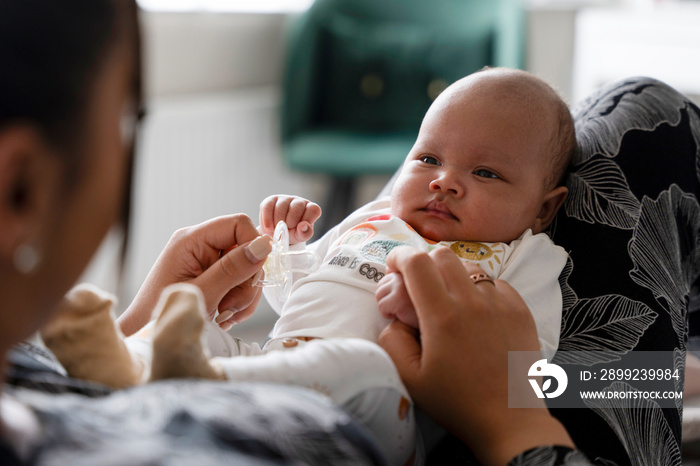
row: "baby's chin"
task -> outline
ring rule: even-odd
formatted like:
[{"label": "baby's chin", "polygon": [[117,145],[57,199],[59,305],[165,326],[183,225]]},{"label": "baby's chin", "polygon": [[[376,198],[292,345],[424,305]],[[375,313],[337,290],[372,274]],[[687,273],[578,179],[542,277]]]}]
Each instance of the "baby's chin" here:
[{"label": "baby's chin", "polygon": [[449,241],[459,241],[464,240],[463,235],[467,232],[456,231],[455,225],[456,221],[449,221],[439,218],[430,218],[418,212],[407,212],[405,215],[393,214],[402,219],[414,230],[422,237],[427,240],[434,242]]},{"label": "baby's chin", "polygon": [[427,240],[435,242],[448,241],[457,241],[460,239],[454,238],[455,235],[439,225],[426,225],[424,224],[419,227],[413,226],[411,227],[418,232],[418,234],[422,237]]},{"label": "baby's chin", "polygon": [[488,242],[499,242],[499,240],[494,240],[486,238],[483,238],[483,235],[476,232],[461,231],[457,232],[452,229],[445,228],[440,225],[424,225],[419,228],[413,227],[422,237],[429,241],[437,243],[444,241],[448,242],[459,241]]}]

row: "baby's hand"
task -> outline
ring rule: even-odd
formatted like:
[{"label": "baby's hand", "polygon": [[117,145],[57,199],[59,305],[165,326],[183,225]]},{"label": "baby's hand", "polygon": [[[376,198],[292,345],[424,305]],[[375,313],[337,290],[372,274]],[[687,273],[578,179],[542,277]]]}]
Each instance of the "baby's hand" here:
[{"label": "baby's hand", "polygon": [[399,273],[387,273],[380,281],[375,293],[380,313],[384,318],[391,319],[397,319],[405,324],[414,328],[419,328],[417,313],[409,296],[401,274]]},{"label": "baby's hand", "polygon": [[290,245],[307,241],[313,236],[313,225],[317,219],[321,216],[321,209],[319,205],[297,196],[275,195],[267,198],[261,203],[260,210],[260,229],[262,234],[273,235],[275,227],[279,221],[284,221],[287,225],[289,232]]}]

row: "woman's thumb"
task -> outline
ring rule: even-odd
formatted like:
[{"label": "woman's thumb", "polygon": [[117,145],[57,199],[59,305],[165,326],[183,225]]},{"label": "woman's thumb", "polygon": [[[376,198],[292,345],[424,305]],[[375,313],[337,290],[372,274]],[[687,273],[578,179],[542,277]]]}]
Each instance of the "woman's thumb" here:
[{"label": "woman's thumb", "polygon": [[380,333],[378,341],[379,345],[387,352],[393,361],[401,377],[407,383],[416,376],[420,370],[422,353],[420,345],[417,340],[417,330],[395,319]]},{"label": "woman's thumb", "polygon": [[232,289],[250,278],[259,271],[272,248],[271,239],[267,236],[261,236],[247,244],[230,250],[192,282],[203,290],[208,310],[218,305],[219,300]]}]

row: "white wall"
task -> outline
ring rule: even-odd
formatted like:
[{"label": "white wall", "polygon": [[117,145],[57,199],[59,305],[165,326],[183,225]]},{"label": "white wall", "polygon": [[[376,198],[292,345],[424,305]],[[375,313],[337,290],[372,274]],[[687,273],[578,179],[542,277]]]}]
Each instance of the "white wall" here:
[{"label": "white wall", "polygon": [[574,25],[578,8],[557,8],[542,6],[537,7],[533,6],[527,17],[527,28],[528,32],[526,48],[526,68],[554,86],[567,101],[571,101],[572,89],[572,65],[574,45]]},{"label": "white wall", "polygon": [[581,100],[606,83],[631,76],[649,76],[665,82],[700,103],[700,26],[700,3],[691,1],[666,1],[644,6],[629,8],[590,9],[581,12],[576,19],[576,40],[573,95],[575,100]]},{"label": "white wall", "polygon": [[[164,13],[144,12],[142,16],[147,94],[153,98],[178,94],[190,94],[279,84],[281,79],[286,14],[215,13]],[[572,1],[530,0],[528,6],[527,68],[552,83],[566,96],[571,92],[571,72],[574,44],[574,24],[577,11],[582,7],[599,4],[602,0]]]},{"label": "white wall", "polygon": [[165,13],[143,12],[142,19],[147,94],[152,98],[176,94],[191,94],[203,92],[224,91],[241,88],[276,85],[280,82],[282,70],[284,24],[286,16],[282,14],[188,13]]}]

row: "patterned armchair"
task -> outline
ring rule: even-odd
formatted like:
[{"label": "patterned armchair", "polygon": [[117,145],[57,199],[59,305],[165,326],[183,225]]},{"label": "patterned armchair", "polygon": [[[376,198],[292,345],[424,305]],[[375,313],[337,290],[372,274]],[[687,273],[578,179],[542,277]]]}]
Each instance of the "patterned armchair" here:
[{"label": "patterned armchair", "polygon": [[[614,83],[600,90],[573,110],[579,147],[568,181],[570,194],[552,229],[553,240],[570,252],[570,262],[560,277],[564,298],[562,329],[559,351],[593,351],[612,352],[649,351],[666,353],[676,368],[683,370],[689,332],[697,333],[693,325],[689,326],[688,307],[692,295],[696,294],[700,264],[700,204],[700,110],[685,97],[665,84],[648,78],[633,78]],[[662,408],[653,400],[589,400],[586,409],[552,409],[553,413],[564,423],[579,448],[592,460],[604,458],[618,464],[672,465],[681,463],[681,423],[683,407],[679,399],[674,408]],[[683,377],[669,381],[668,390],[683,390]],[[626,388],[635,390],[635,382],[630,382]]]}]

